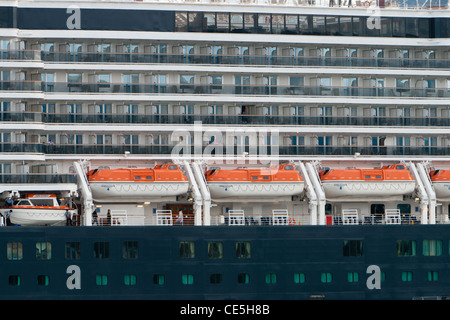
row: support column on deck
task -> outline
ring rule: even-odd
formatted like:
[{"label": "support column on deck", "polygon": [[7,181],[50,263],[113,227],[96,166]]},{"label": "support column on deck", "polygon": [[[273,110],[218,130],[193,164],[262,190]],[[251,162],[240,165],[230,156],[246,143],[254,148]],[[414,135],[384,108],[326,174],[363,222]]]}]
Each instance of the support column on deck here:
[{"label": "support column on deck", "polygon": [[194,208],[194,225],[197,226],[201,226],[202,224],[202,198],[201,193],[198,187],[198,185],[193,172],[190,165],[187,161],[184,161],[183,164],[186,170],[189,182],[191,186],[192,194],[194,202],[193,206]]},{"label": "support column on deck", "polygon": [[78,177],[77,182],[78,180],[78,186],[81,191],[82,198],[83,202],[83,209],[82,213],[83,217],[83,225],[88,226],[92,226],[92,212],[94,208],[93,200],[92,195],[90,188],[88,184],[87,178],[83,168],[80,162],[74,162],[74,167],[76,171]]}]

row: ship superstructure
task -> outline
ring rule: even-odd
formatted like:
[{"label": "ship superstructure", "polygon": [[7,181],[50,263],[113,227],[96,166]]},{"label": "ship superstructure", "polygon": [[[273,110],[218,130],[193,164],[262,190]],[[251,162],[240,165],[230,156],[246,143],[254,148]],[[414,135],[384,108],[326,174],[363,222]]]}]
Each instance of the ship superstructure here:
[{"label": "ship superstructure", "polygon": [[[448,222],[450,202],[437,198],[428,174],[431,169],[441,170],[450,169],[449,51],[450,20],[446,3],[381,3],[361,2],[329,3],[294,1],[275,3],[237,1],[232,3],[218,1],[184,2],[145,1],[136,2],[92,1],[73,2],[22,1],[2,1],[0,9],[2,17],[1,62],[1,191],[4,199],[41,191],[57,193],[60,198],[78,208],[77,224],[91,225],[93,211],[105,216],[107,208],[126,216],[129,224],[156,224],[158,213],[177,213],[183,207],[186,218],[196,225],[222,225],[231,213],[254,218],[260,223],[263,216],[288,215],[296,225],[325,224],[349,210],[358,216],[359,221],[392,211],[403,217],[426,223]],[[179,165],[190,184],[187,192],[149,200],[127,197],[112,203],[93,197],[87,171],[98,169],[145,169],[168,163]],[[204,175],[207,170],[269,169],[287,163],[302,175],[304,187],[295,195],[214,199]],[[374,199],[368,194],[354,198],[354,194],[328,195],[319,176],[320,171],[332,169],[374,169],[398,163],[412,174],[413,187],[385,199]],[[337,194],[343,186],[336,185]]]}]

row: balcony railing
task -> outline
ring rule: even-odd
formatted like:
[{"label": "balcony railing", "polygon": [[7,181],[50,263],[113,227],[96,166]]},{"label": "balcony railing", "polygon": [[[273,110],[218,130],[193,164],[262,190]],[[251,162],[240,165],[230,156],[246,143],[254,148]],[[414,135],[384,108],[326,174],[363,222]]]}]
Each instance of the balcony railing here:
[{"label": "balcony railing", "polygon": [[180,114],[178,115],[170,114],[108,113],[98,113],[94,114],[88,113],[54,113],[32,112],[0,112],[0,121],[25,122],[60,123],[71,123],[80,124],[84,123],[131,124],[194,124],[199,120],[202,124],[211,125],[231,124],[242,125],[306,125],[319,126],[328,125],[337,126],[341,125],[348,126],[450,126],[450,117],[426,117],[386,116],[322,116],[300,115],[263,115],[237,114]]},{"label": "balcony railing", "polygon": [[[234,146],[210,145],[207,151],[204,145],[202,150],[209,155],[217,156],[222,155],[242,155],[244,151],[251,155],[262,154],[266,155],[295,156],[304,156],[315,155],[330,156],[337,155],[348,156],[357,153],[361,155],[398,155],[421,156],[446,156],[450,155],[450,146],[354,146],[320,145],[298,146],[291,145],[257,146],[259,147],[246,145]],[[58,144],[52,145],[33,143],[0,143],[0,152],[19,153],[28,153],[65,154],[71,155],[86,154],[113,154],[122,155],[128,152],[131,154],[159,154],[166,155],[174,153],[176,155],[195,155],[194,146],[182,146],[174,151],[174,144],[133,145],[89,144],[78,145]],[[216,148],[211,151],[211,147]]]},{"label": "balcony railing", "polygon": [[382,68],[429,68],[433,69],[450,68],[450,59],[429,59],[407,58],[387,58],[365,57],[328,57],[306,56],[291,56],[245,55],[219,54],[179,54],[157,53],[119,53],[115,52],[103,53],[87,52],[75,53],[65,52],[41,51],[41,59],[46,62],[106,63],[132,63],[161,64],[198,64],[231,65],[274,66],[319,66],[342,67],[358,67],[365,68],[369,67]]},{"label": "balcony railing", "polygon": [[59,93],[91,93],[114,94],[152,94],[156,95],[185,94],[243,95],[315,96],[353,96],[376,97],[437,97],[439,98],[450,97],[450,89],[446,88],[423,88],[389,87],[380,88],[368,87],[326,86],[308,86],[256,85],[200,84],[140,84],[106,83],[68,82],[56,82],[52,83],[37,81],[0,81],[0,91],[42,91],[48,93],[54,92]]},{"label": "balcony railing", "polygon": [[0,174],[0,183],[24,184],[41,183],[76,183],[76,174],[55,174],[57,173],[49,174],[44,174],[32,173],[24,174],[17,173],[13,174]]},{"label": "balcony railing", "polygon": [[313,66],[375,68],[403,68],[450,69],[450,59],[398,58],[356,57],[320,57],[316,56],[252,55],[220,54],[179,54],[157,53],[131,53],[107,52],[103,53],[93,52],[67,52],[32,50],[0,50],[0,60],[28,60],[55,63],[103,63],[112,64],[116,63],[147,64],[184,64],[213,65],[274,66]]}]

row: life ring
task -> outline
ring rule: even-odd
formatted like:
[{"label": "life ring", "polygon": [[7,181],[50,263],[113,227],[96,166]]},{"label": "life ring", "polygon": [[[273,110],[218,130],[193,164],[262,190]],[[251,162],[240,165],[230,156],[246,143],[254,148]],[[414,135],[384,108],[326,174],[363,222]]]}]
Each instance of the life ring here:
[{"label": "life ring", "polygon": [[365,1],[364,4],[366,8],[369,8],[371,4],[371,2],[369,1]]},{"label": "life ring", "polygon": [[293,218],[289,218],[289,225],[295,225],[295,219]]}]

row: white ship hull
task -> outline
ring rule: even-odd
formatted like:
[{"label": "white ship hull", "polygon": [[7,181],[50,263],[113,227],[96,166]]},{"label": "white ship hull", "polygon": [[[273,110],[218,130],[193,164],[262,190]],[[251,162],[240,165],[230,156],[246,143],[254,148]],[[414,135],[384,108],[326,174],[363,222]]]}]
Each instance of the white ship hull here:
[{"label": "white ship hull", "polygon": [[188,182],[172,182],[174,183],[166,182],[151,182],[147,183],[137,182],[139,183],[131,182],[90,182],[90,187],[94,200],[101,201],[119,201],[123,202],[132,201],[144,201],[150,198],[167,197],[171,197],[181,195],[187,193],[189,185]]},{"label": "white ship hull", "polygon": [[38,209],[32,208],[14,209],[10,216],[11,223],[20,225],[25,226],[33,226],[52,225],[60,223],[64,223],[66,220],[65,213],[66,209]]},{"label": "white ship hull", "polygon": [[341,181],[334,181],[332,182],[321,182],[327,198],[335,198],[352,197],[356,198],[367,197],[380,197],[387,196],[385,197],[400,196],[414,192],[415,188],[415,181],[397,181],[393,182],[391,181],[369,182]]},{"label": "white ship hull", "polygon": [[302,193],[304,189],[304,182],[288,183],[276,183],[272,182],[268,183],[253,183],[243,182],[239,183],[215,182],[208,182],[209,189],[213,198],[254,198],[271,197],[294,196]]}]

